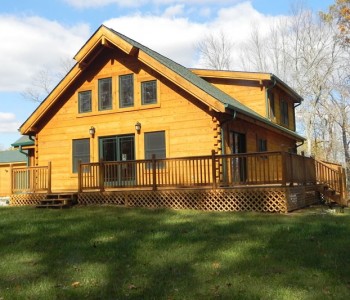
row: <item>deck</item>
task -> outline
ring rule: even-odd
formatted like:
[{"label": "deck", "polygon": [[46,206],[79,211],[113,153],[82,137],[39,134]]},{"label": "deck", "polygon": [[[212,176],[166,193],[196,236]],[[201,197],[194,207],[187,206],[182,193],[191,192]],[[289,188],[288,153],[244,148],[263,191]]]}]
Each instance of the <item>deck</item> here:
[{"label": "deck", "polygon": [[[71,192],[77,192],[78,204],[112,204],[130,206],[183,208],[207,210],[227,210],[240,211],[245,210],[279,212],[287,212],[317,202],[320,195],[341,205],[347,205],[346,195],[345,172],[341,166],[318,161],[312,158],[284,152],[266,152],[225,155],[216,155],[214,152],[208,156],[156,159],[113,162],[102,161],[94,163],[79,163],[77,190]],[[12,205],[36,204],[47,194],[52,194],[51,185],[51,165],[43,167],[12,168]]]}]

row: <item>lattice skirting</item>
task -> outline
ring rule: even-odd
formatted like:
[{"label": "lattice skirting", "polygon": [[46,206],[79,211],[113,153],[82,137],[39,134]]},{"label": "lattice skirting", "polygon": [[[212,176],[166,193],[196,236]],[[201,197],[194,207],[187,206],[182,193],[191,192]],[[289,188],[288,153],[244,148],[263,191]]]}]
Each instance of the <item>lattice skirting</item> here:
[{"label": "lattice skirting", "polygon": [[272,212],[286,212],[301,208],[311,204],[317,202],[316,196],[315,187],[279,187],[257,188],[252,187],[248,188],[220,189],[215,190],[197,189],[183,189],[169,190],[147,191],[128,191],[100,192],[82,193],[78,195],[78,204],[113,204],[134,207],[165,208],[182,209],[193,209],[211,211],[249,211]]},{"label": "lattice skirting", "polygon": [[40,193],[32,193],[30,194],[13,194],[10,199],[10,205],[13,206],[36,205],[38,205],[42,199],[43,200],[46,196],[46,194]]},{"label": "lattice skirting", "polygon": [[[78,194],[78,204],[82,205],[103,204],[107,204],[120,205],[132,207],[164,208],[183,209],[192,209],[210,211],[245,211],[276,212],[281,213],[290,211],[301,208],[314,203],[318,201],[315,186],[299,186],[297,187],[260,187],[216,189],[217,190],[203,189],[181,189],[152,191],[148,190],[143,191],[139,190],[96,192],[86,192]],[[19,194],[11,196],[11,205],[17,206],[24,205],[37,205],[45,196],[45,194]]]}]

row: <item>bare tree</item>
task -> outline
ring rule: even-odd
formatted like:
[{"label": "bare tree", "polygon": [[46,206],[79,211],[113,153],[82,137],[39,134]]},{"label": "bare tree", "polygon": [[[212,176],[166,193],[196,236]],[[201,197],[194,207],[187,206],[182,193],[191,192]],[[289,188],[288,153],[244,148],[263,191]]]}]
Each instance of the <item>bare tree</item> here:
[{"label": "bare tree", "polygon": [[209,34],[202,39],[197,45],[197,50],[205,67],[212,69],[223,70],[230,70],[233,64],[232,54],[234,45],[224,33],[225,32],[221,31],[217,34]]},{"label": "bare tree", "polygon": [[72,67],[74,62],[68,58],[62,58],[59,63],[58,70],[52,70],[52,68],[47,66],[43,66],[35,75],[32,80],[30,86],[24,90],[21,94],[23,98],[35,102],[42,102],[46,97],[50,93],[54,87],[69,71]]}]

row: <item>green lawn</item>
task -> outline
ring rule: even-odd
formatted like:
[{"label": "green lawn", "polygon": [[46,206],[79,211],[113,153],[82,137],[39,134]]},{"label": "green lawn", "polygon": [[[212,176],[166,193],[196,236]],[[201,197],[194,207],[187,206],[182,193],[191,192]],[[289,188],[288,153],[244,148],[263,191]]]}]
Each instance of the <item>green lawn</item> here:
[{"label": "green lawn", "polygon": [[0,300],[25,299],[326,299],[350,299],[350,213],[348,208],[344,213],[300,213],[287,215],[252,213],[233,213],[142,209],[107,206],[92,206],[61,210],[40,210],[29,207],[20,208],[0,207]]}]

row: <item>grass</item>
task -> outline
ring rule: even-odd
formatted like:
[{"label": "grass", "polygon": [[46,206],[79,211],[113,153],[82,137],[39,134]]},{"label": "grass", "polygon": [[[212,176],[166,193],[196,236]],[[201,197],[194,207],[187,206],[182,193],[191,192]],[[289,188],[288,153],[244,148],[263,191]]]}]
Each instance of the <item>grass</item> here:
[{"label": "grass", "polygon": [[350,299],[350,213],[348,208],[343,214],[318,214],[306,213],[285,215],[252,213],[233,213],[142,209],[107,206],[92,206],[63,210],[40,210],[29,207],[0,207],[0,300],[15,299]]}]

